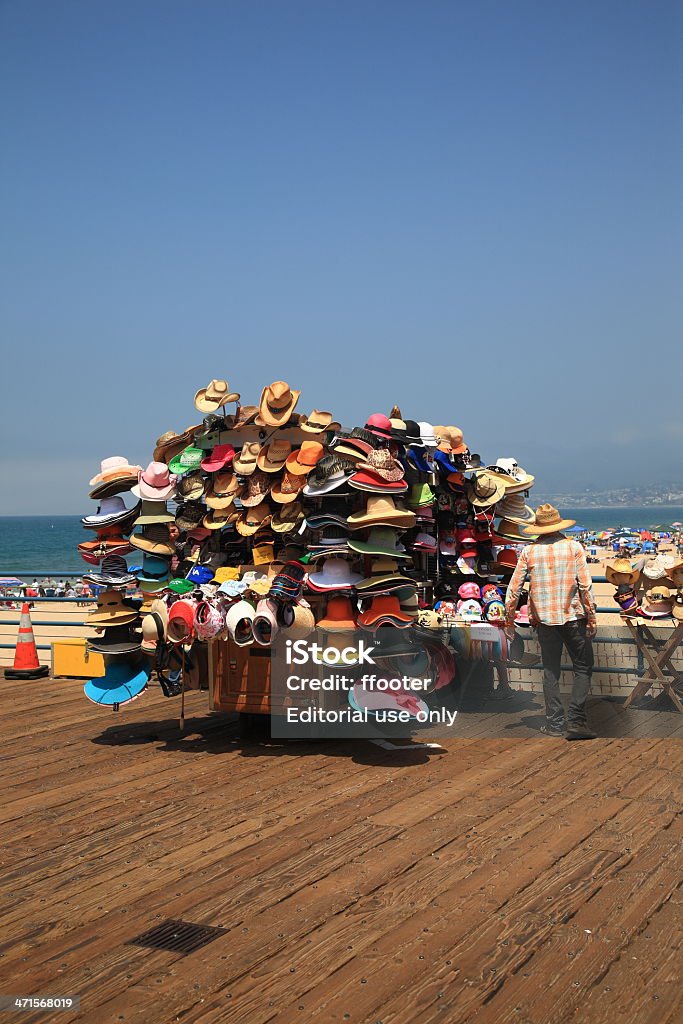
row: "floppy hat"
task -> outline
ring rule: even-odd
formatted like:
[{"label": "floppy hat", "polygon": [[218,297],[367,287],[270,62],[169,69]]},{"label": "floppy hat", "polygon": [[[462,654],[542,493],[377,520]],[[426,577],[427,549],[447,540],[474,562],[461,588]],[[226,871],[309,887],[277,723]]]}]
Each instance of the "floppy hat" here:
[{"label": "floppy hat", "polygon": [[[558,511],[550,504],[542,504],[537,509],[535,515],[535,524],[523,527],[523,533],[528,536],[533,536],[544,535],[560,531],[568,528],[574,525],[576,521],[572,519],[563,519]],[[499,528],[498,530],[499,535],[502,536]]]},{"label": "floppy hat", "polygon": [[392,625],[398,628],[407,628],[413,624],[414,616],[401,610],[399,598],[395,595],[389,594],[373,595],[370,605],[358,617],[358,625],[371,630],[377,629],[383,625]]},{"label": "floppy hat", "polygon": [[308,496],[316,496],[326,494],[344,485],[355,471],[355,463],[351,460],[340,455],[335,452],[320,459],[311,472],[304,488],[304,494]]},{"label": "floppy hat", "polygon": [[94,487],[99,484],[128,479],[131,477],[136,477],[141,470],[141,466],[131,465],[125,457],[119,456],[113,456],[102,460],[100,466],[100,472],[93,477],[89,482],[89,487]]},{"label": "floppy hat", "polygon": [[465,493],[470,504],[477,506],[488,506],[495,505],[505,495],[505,486],[501,481],[486,471],[475,472],[472,477],[465,481]]},{"label": "floppy hat", "polygon": [[535,520],[535,514],[532,508],[526,505],[521,493],[511,493],[506,490],[502,500],[497,502],[495,512],[496,516],[513,522],[525,524],[533,524]]},{"label": "floppy hat", "polygon": [[136,576],[128,571],[126,560],[122,556],[114,554],[103,558],[99,572],[89,572],[83,575],[83,580],[99,586],[110,587],[121,587],[136,583]]},{"label": "floppy hat", "polygon": [[355,513],[349,516],[347,521],[349,528],[353,530],[376,525],[391,525],[401,528],[409,528],[415,525],[416,518],[415,513],[395,504],[391,496],[385,495],[368,496],[365,511]]},{"label": "floppy hat", "polygon": [[245,509],[235,521],[235,526],[238,533],[242,536],[251,536],[267,526],[271,518],[272,513],[267,503],[264,501],[259,505]]},{"label": "floppy hat", "polygon": [[234,418],[232,429],[239,430],[254,423],[258,414],[258,406],[252,405],[245,405],[243,406],[238,406]]},{"label": "floppy hat", "polygon": [[387,440],[392,437],[392,431],[391,420],[385,415],[378,413],[373,413],[368,419],[365,425],[365,430],[379,437],[380,439]]},{"label": "floppy hat", "polygon": [[411,556],[399,542],[397,530],[389,526],[375,526],[370,529],[367,541],[360,540],[356,537],[349,539],[348,545],[351,550],[364,554],[372,554],[385,556],[391,558],[407,559]]},{"label": "floppy hat", "polygon": [[117,706],[122,705],[136,698],[146,687],[150,676],[150,669],[144,662],[140,664],[123,661],[118,661],[107,664],[104,676],[89,680],[84,686],[85,696],[94,703],[105,706]]},{"label": "floppy hat", "polygon": [[213,473],[218,472],[224,469],[232,463],[235,453],[234,447],[230,444],[217,444],[211,451],[200,463],[202,469],[208,472]]},{"label": "floppy hat", "polygon": [[120,526],[123,530],[129,519],[131,526],[139,510],[139,505],[127,510],[123,499],[118,495],[102,498],[96,514],[82,518],[81,522],[84,527],[92,529],[98,529],[108,526]]},{"label": "floppy hat", "polygon": [[605,575],[608,582],[616,586],[623,584],[628,584],[632,585],[637,583],[640,577],[640,570],[633,567],[630,561],[624,558],[617,558],[614,562],[605,566]]},{"label": "floppy hat", "polygon": [[351,599],[344,595],[335,595],[328,598],[324,616],[316,624],[318,629],[330,632],[352,630],[357,628],[355,611]]},{"label": "floppy hat", "polygon": [[234,402],[239,402],[240,395],[230,391],[227,381],[223,380],[212,379],[208,386],[198,391],[195,396],[194,402],[196,410],[206,413],[214,412],[225,405]]},{"label": "floppy hat", "polygon": [[141,642],[138,634],[132,629],[131,625],[122,625],[120,626],[111,626],[103,628],[101,636],[94,638],[88,638],[86,642],[88,650],[111,656],[129,655],[140,650]]},{"label": "floppy hat", "polygon": [[404,596],[417,589],[416,581],[408,577],[402,576],[395,559],[384,556],[373,560],[369,576],[356,585],[358,592],[368,593],[381,592],[401,592]]},{"label": "floppy hat", "polygon": [[672,599],[670,589],[663,585],[658,585],[648,590],[641,605],[640,611],[642,615],[653,618],[666,617],[672,615]]},{"label": "floppy hat", "polygon": [[673,566],[673,558],[660,553],[656,557],[645,564],[642,569],[642,574],[649,579],[654,580],[662,579],[668,577],[669,571]]},{"label": "floppy hat", "polygon": [[324,449],[320,442],[314,441],[304,441],[299,449],[295,450],[287,457],[285,465],[288,472],[296,475],[309,474],[311,471],[324,455]]},{"label": "floppy hat", "polygon": [[232,640],[239,646],[245,646],[253,643],[253,621],[256,613],[253,604],[243,599],[232,604],[226,613],[225,626]]},{"label": "floppy hat", "polygon": [[219,472],[212,477],[210,487],[205,496],[206,506],[212,509],[224,509],[230,507],[236,498],[242,494],[242,486],[234,473],[226,472]]},{"label": "floppy hat", "polygon": [[344,559],[333,557],[325,560],[322,569],[315,573],[309,574],[307,583],[309,588],[314,591],[321,591],[345,589],[351,588],[363,579],[362,574],[351,571],[349,563]]},{"label": "floppy hat", "polygon": [[258,470],[247,478],[247,485],[240,497],[241,504],[246,507],[252,507],[261,504],[267,496],[270,490],[272,481],[269,475],[260,470]]},{"label": "floppy hat", "polygon": [[336,430],[340,429],[340,424],[333,421],[332,413],[325,411],[314,409],[309,416],[302,416],[299,422],[299,426],[303,431],[311,433],[321,433],[325,431]]},{"label": "floppy hat", "polygon": [[176,487],[177,497],[182,500],[198,500],[203,496],[206,488],[206,481],[199,471],[193,471],[177,479]]},{"label": "floppy hat", "polygon": [[169,461],[168,466],[171,473],[177,476],[193,471],[198,470],[204,457],[204,450],[192,445],[189,445],[176,455]]},{"label": "floppy hat", "polygon": [[285,440],[275,439],[261,449],[257,457],[257,465],[259,470],[268,473],[275,473],[284,467],[286,461],[292,451],[292,447],[291,443]]},{"label": "floppy hat", "polygon": [[148,525],[154,523],[167,523],[175,521],[175,516],[167,510],[166,501],[159,501],[148,499],[143,499],[141,503],[140,512],[135,522],[136,526]]},{"label": "floppy hat", "polygon": [[120,625],[128,624],[136,620],[138,616],[137,609],[126,603],[118,590],[109,589],[102,592],[97,599],[97,607],[95,611],[89,613],[86,618],[87,624],[95,626]]},{"label": "floppy hat", "polygon": [[403,478],[396,481],[389,481],[369,470],[359,470],[350,477],[349,484],[354,489],[368,492],[381,493],[387,493],[401,495],[407,491],[408,487],[407,482]]},{"label": "floppy hat", "polygon": [[286,423],[290,418],[300,396],[300,391],[291,389],[288,383],[283,381],[275,381],[263,389],[259,404],[259,418],[266,425],[277,427]]},{"label": "floppy hat", "polygon": [[247,476],[252,474],[257,468],[257,460],[261,447],[260,442],[246,442],[240,452],[234,457],[233,464],[233,469],[235,473],[241,476]]},{"label": "floppy hat", "polygon": [[307,478],[303,475],[295,475],[286,470],[282,478],[278,479],[271,489],[271,498],[279,504],[285,504],[294,502],[304,488]]},{"label": "floppy hat", "polygon": [[271,520],[270,526],[273,531],[277,533],[287,533],[292,531],[302,522],[304,514],[301,506],[297,501],[277,509]]},{"label": "floppy hat", "polygon": [[170,539],[168,524],[154,523],[144,527],[142,533],[136,533],[131,536],[130,541],[133,546],[144,551],[147,551],[153,554],[167,555],[172,556],[175,552],[175,548]]}]

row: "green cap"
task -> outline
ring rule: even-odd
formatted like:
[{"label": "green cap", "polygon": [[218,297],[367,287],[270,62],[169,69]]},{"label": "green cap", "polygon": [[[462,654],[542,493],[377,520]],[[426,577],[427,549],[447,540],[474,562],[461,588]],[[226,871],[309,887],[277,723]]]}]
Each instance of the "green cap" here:
[{"label": "green cap", "polygon": [[430,505],[435,502],[436,497],[431,487],[427,483],[417,484],[412,486],[406,501],[407,505],[413,508],[417,508],[421,506]]},{"label": "green cap", "polygon": [[195,585],[189,580],[181,578],[176,578],[171,580],[167,585],[170,590],[178,594],[185,594],[190,592],[195,589]]},{"label": "green cap", "polygon": [[198,469],[206,453],[201,449],[190,445],[172,459],[168,464],[169,471],[174,475],[180,475]]}]

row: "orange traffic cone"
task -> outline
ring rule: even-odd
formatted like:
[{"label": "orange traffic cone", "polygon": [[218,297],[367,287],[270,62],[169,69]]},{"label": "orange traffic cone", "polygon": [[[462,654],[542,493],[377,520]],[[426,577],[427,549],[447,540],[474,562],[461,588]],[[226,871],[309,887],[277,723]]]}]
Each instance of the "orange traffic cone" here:
[{"label": "orange traffic cone", "polygon": [[48,675],[49,670],[48,666],[44,666],[39,663],[28,604],[24,603],[22,607],[13,668],[5,669],[5,677],[11,679],[35,679]]}]

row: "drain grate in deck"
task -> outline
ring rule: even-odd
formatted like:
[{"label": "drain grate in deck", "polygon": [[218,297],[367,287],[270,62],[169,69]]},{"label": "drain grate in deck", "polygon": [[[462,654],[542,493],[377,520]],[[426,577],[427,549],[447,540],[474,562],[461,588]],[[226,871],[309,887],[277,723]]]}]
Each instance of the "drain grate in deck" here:
[{"label": "drain grate in deck", "polygon": [[144,933],[130,940],[125,944],[156,949],[161,949],[186,955],[201,948],[227,932],[225,928],[202,925],[178,920],[167,920]]}]

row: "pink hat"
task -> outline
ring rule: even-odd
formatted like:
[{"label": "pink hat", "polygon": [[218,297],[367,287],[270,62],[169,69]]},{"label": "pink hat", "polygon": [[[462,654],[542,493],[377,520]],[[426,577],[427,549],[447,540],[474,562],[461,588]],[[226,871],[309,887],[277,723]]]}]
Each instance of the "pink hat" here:
[{"label": "pink hat", "polygon": [[385,415],[378,413],[373,413],[368,419],[365,429],[384,439],[388,439],[392,437],[392,427],[390,419]]},{"label": "pink hat", "polygon": [[171,475],[166,464],[152,461],[145,470],[140,472],[138,476],[138,484],[130,490],[137,497],[144,499],[159,500],[165,500],[173,496],[176,489],[176,477]]},{"label": "pink hat", "polygon": [[232,464],[235,453],[233,446],[229,444],[224,444],[215,446],[208,456],[201,461],[201,468],[208,472],[217,472]]},{"label": "pink hat", "polygon": [[100,483],[118,479],[124,479],[128,477],[137,475],[141,471],[141,466],[132,466],[125,457],[119,456],[114,456],[102,460],[100,466],[100,472],[90,480],[89,485],[93,487]]}]

